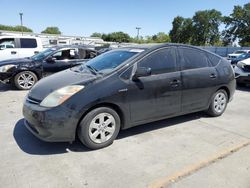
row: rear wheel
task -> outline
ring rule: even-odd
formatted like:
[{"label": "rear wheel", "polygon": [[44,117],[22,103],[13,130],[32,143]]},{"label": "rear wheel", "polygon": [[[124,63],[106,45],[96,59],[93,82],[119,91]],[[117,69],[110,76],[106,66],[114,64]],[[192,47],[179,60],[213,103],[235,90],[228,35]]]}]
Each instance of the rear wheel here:
[{"label": "rear wheel", "polygon": [[105,107],[99,107],[89,112],[81,121],[77,131],[79,139],[80,139],[83,144],[87,147],[91,149],[99,149],[107,146],[113,143],[114,140],[117,136],[119,132],[120,128],[120,119],[118,114],[113,109]]},{"label": "rear wheel", "polygon": [[219,116],[223,114],[227,106],[228,100],[228,96],[226,91],[222,89],[221,89],[217,91],[213,96],[211,100],[211,102],[209,108],[207,112],[207,114],[213,117],[215,117]]},{"label": "rear wheel", "polygon": [[32,88],[37,81],[38,80],[37,75],[30,71],[23,71],[19,73],[14,77],[14,84],[18,89],[23,90],[28,90]]}]

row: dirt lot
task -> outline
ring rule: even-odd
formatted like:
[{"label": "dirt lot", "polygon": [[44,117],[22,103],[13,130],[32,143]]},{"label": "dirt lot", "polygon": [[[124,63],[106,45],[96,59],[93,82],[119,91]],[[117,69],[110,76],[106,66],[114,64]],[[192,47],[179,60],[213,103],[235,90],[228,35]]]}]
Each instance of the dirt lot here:
[{"label": "dirt lot", "polygon": [[77,141],[72,144],[66,143],[45,143],[34,137],[23,125],[22,108],[22,102],[27,92],[19,91],[7,86],[0,85],[0,169],[0,187],[8,188],[47,187],[58,187],[62,188],[77,187],[131,188],[168,186],[173,187],[235,187],[250,188],[250,148],[249,144],[250,138],[250,88],[241,88],[236,91],[234,99],[229,105],[224,115],[217,118],[210,118],[202,113],[197,113],[132,128],[121,132],[118,139],[109,147],[95,151],[88,150]]}]

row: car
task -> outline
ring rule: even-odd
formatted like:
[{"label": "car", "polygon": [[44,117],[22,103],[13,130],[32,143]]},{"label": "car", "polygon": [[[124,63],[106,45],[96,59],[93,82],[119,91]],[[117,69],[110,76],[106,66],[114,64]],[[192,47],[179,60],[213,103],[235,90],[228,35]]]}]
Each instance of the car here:
[{"label": "car", "polygon": [[34,55],[42,51],[43,51],[43,47],[41,39],[39,37],[25,36],[13,36],[3,35],[5,36],[0,36],[0,61],[14,58],[18,58],[29,57]]},{"label": "car", "polygon": [[231,61],[232,66],[233,65],[236,65],[238,62],[243,60],[246,59],[250,58],[250,53],[246,53],[242,54],[236,58]]},{"label": "car", "polygon": [[234,67],[235,75],[237,83],[240,86],[245,86],[246,84],[250,84],[250,58],[243,60],[238,62],[237,64],[238,65]]},{"label": "car", "polygon": [[250,53],[250,50],[238,50],[232,53],[233,54],[228,54],[228,60],[233,60],[240,56],[241,55],[246,53]]},{"label": "car", "polygon": [[80,64],[87,61],[92,58],[98,55],[96,50],[92,50],[85,46],[75,45],[69,45],[65,46],[59,46],[48,49],[29,58],[22,58],[6,60],[0,62],[0,81],[4,83],[9,83],[15,85],[17,89],[24,90],[28,90],[34,86],[38,80],[44,77],[52,74],[56,72],[64,70]]},{"label": "car", "polygon": [[235,91],[236,83],[233,70],[230,64],[220,56],[193,46],[167,43],[167,44],[141,46],[139,45],[116,49],[102,54],[82,65],[57,73],[38,82],[29,92],[24,100],[23,109],[24,123],[29,131],[40,139],[45,141],[56,142],[62,141],[73,142],[77,135],[82,143],[87,147],[91,149],[99,149],[107,146],[113,143],[120,130],[126,129],[134,126],[181,115],[201,111],[206,111],[209,115],[214,117],[222,115],[227,106],[228,102],[232,100]]}]

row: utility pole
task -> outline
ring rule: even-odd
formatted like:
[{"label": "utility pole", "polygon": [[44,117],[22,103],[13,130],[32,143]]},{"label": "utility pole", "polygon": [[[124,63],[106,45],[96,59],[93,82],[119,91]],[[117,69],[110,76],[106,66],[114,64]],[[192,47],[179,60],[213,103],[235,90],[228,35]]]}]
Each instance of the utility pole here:
[{"label": "utility pole", "polygon": [[139,35],[141,27],[136,27],[137,31],[137,40],[139,40]]},{"label": "utility pole", "polygon": [[20,17],[21,25],[21,30],[23,36],[23,13],[19,13]]}]

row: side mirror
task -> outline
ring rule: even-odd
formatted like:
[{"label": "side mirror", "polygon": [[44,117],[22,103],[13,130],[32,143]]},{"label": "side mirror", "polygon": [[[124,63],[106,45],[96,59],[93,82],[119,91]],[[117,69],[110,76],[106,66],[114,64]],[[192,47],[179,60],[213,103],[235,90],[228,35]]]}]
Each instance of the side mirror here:
[{"label": "side mirror", "polygon": [[152,75],[151,74],[151,68],[147,67],[138,67],[134,75],[133,76],[133,80],[136,80],[140,77],[144,77]]},{"label": "side mirror", "polygon": [[49,63],[55,63],[56,59],[55,57],[50,57],[52,56],[49,57],[45,60]]}]

